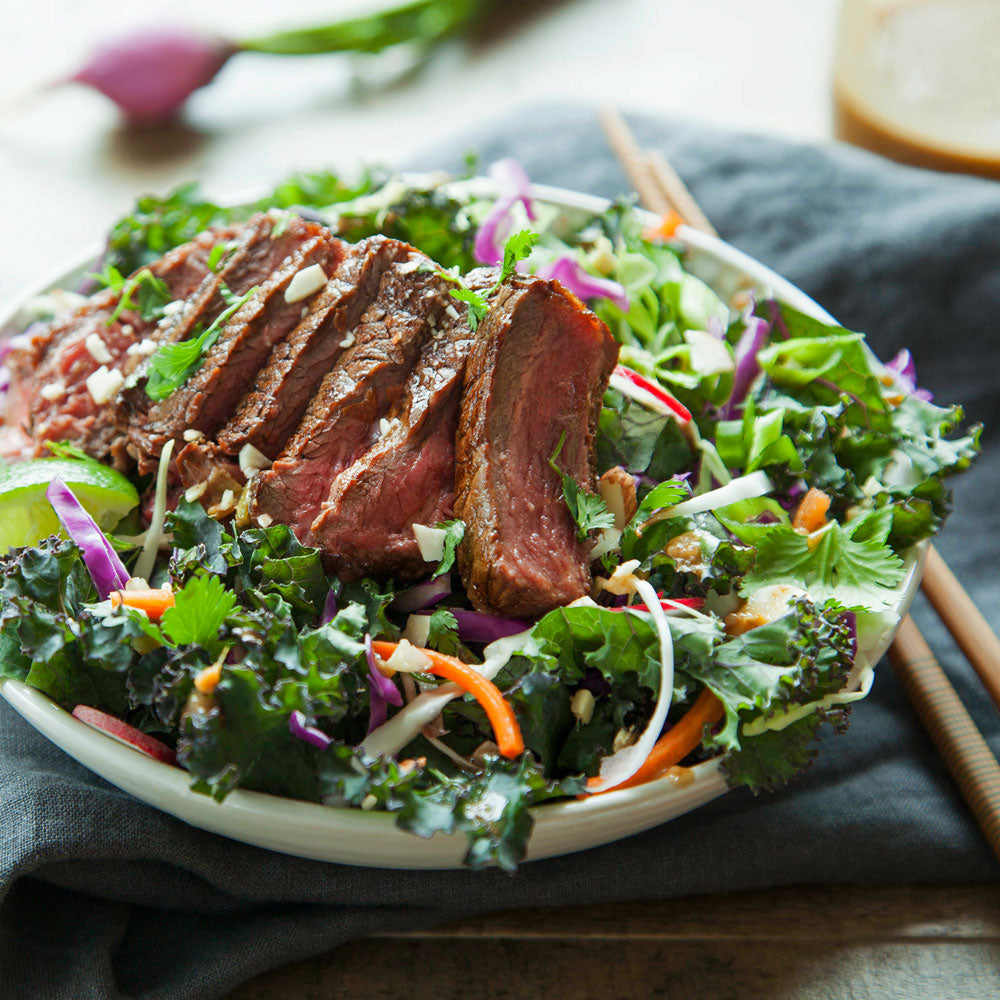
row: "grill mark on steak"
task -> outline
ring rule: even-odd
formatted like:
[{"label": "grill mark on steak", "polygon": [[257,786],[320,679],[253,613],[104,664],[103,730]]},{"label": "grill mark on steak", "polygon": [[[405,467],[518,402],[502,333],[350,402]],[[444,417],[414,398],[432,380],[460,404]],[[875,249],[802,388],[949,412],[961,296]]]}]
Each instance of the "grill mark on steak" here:
[{"label": "grill mark on steak", "polygon": [[254,477],[250,483],[249,512],[254,519],[263,514],[292,527],[300,539],[305,538],[338,473],[369,449],[376,438],[380,421],[402,395],[404,384],[432,327],[436,325],[447,304],[448,295],[438,275],[412,270],[412,261],[391,266],[383,275],[378,295],[355,330],[355,341],[323,379],[297,428],[271,469]]},{"label": "grill mark on steak", "polygon": [[576,529],[563,498],[560,479],[547,463],[564,433],[565,439],[558,464],[588,492],[595,492],[594,441],[603,394],[619,350],[606,325],[559,284],[536,278],[519,278],[501,290],[481,325],[468,362],[456,446],[456,515],[466,522],[466,536],[459,550],[459,567],[471,601],[477,608],[509,616],[535,617],[590,592],[589,545],[576,541]]},{"label": "grill mark on steak", "polygon": [[285,339],[276,344],[266,365],[256,380],[256,385],[240,404],[235,414],[216,437],[224,451],[234,455],[248,442],[269,457],[278,455],[299,422],[322,379],[348,347],[342,345],[378,292],[382,276],[391,264],[405,261],[412,249],[409,245],[376,235],[354,246],[344,244],[345,253],[324,289],[313,298],[307,314]]},{"label": "grill mark on steak", "polygon": [[[301,318],[304,302],[286,303],[283,295],[297,272],[315,263],[328,268],[342,245],[324,228],[298,220],[299,226],[290,226],[266,248],[259,244],[237,273],[233,294],[244,294],[252,287],[248,282],[269,261],[280,265],[260,285],[252,297],[229,318],[196,372],[167,398],[155,404],[147,399],[142,412],[131,411],[128,433],[130,449],[136,452],[140,472],[151,471],[167,439],[180,438],[185,429],[196,429],[210,435],[223,425],[273,347]],[[282,253],[289,248],[292,255]]]},{"label": "grill mark on steak", "polygon": [[[94,403],[85,381],[104,364],[111,370],[123,370],[131,359],[129,349],[152,334],[156,325],[130,310],[124,310],[115,321],[108,323],[119,297],[109,289],[98,292],[68,317],[54,321],[13,351],[16,388],[13,398],[27,432],[33,439],[35,455],[43,453],[45,440],[69,441],[100,461],[109,457],[118,468],[127,468],[130,460],[119,446],[114,407]],[[176,248],[148,266],[154,275],[164,281],[172,297],[180,300],[194,293],[208,273],[207,260],[213,244],[232,235],[232,229],[205,232],[189,243]],[[86,340],[96,333],[110,356],[110,361],[98,362],[86,347]],[[47,386],[59,386],[63,393],[51,400],[41,392]]]},{"label": "grill mark on steak", "polygon": [[[452,516],[454,496],[455,440],[464,371],[474,337],[466,322],[466,306],[456,304],[455,316],[448,316],[424,348],[416,366],[407,379],[403,398],[386,414],[391,425],[373,446],[335,479],[328,498],[310,529],[309,542],[322,550],[326,567],[346,581],[372,574],[405,579],[427,574],[427,564],[422,558],[412,530],[413,523],[433,525]],[[485,288],[496,279],[492,268],[464,279],[467,287]]]}]

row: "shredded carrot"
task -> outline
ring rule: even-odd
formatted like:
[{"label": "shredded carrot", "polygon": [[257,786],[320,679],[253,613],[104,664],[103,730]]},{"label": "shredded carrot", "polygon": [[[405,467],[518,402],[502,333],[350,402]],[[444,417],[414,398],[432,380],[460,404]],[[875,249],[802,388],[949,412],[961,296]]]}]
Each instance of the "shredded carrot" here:
[{"label": "shredded carrot", "polygon": [[168,588],[163,589],[150,589],[113,591],[109,596],[112,606],[116,608],[122,605],[145,611],[151,620],[159,620],[164,611],[176,604],[173,591]]},{"label": "shredded carrot", "polygon": [[[483,707],[494,730],[496,743],[502,755],[508,758],[518,757],[524,750],[523,737],[513,709],[493,682],[484,677],[473,667],[456,658],[425,648],[415,647],[432,661],[428,672],[452,681],[474,697]],[[398,647],[397,643],[375,640],[372,644],[375,653],[384,660],[389,659]]]},{"label": "shredded carrot", "polygon": [[831,497],[816,488],[811,488],[802,499],[796,511],[792,525],[793,529],[798,532],[808,534],[821,528],[826,522],[826,516],[831,503]]},{"label": "shredded carrot", "polygon": [[[676,765],[701,744],[705,725],[712,725],[720,720],[724,713],[723,703],[706,687],[685,715],[666,733],[657,741],[643,765],[630,777],[606,792],[640,785],[661,777],[672,767]],[[596,783],[597,778],[590,778],[589,784]]]},{"label": "shredded carrot", "polygon": [[684,223],[684,219],[675,211],[670,208],[657,225],[644,231],[643,235],[648,239],[654,242],[669,240],[674,237],[678,226]]},{"label": "shredded carrot", "polygon": [[216,663],[201,670],[194,678],[194,686],[197,691],[205,696],[213,693],[217,687],[221,678],[222,663]]}]

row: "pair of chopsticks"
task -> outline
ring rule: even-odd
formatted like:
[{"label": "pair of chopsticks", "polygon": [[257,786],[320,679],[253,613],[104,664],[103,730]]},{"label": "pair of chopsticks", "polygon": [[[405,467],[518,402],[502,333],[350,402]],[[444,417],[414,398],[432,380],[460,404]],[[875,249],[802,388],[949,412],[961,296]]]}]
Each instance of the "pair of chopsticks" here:
[{"label": "pair of chopsticks", "polygon": [[[908,615],[900,626],[889,653],[894,672],[997,857],[1000,858],[1000,766],[914,622]],[[928,599],[979,676],[995,704],[1000,708],[1000,641],[937,551],[930,547],[921,586]],[[616,110],[603,109],[599,118],[608,140],[645,207],[663,217],[675,212],[689,227],[716,236],[716,230],[667,159],[657,151],[642,151],[627,123]]]}]

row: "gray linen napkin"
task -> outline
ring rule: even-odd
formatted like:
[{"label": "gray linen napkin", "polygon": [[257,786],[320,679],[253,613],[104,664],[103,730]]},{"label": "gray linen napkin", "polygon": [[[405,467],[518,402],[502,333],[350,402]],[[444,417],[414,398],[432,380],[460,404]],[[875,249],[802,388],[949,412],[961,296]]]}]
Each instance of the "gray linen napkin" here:
[{"label": "gray linen napkin", "polygon": [[[0,703],[0,998],[213,998],[263,970],[374,932],[427,926],[450,918],[509,907],[643,899],[803,883],[977,882],[997,879],[998,867],[884,664],[870,698],[857,707],[849,734],[825,739],[817,765],[782,792],[755,797],[743,789],[662,827],[598,850],[523,866],[519,872],[390,872],[317,863],[266,852],[196,830],[138,802],[87,772]],[[886,358],[903,345],[912,348],[922,384],[994,428],[1000,423],[995,324],[1000,313],[1000,184],[902,168],[850,149],[807,147],[769,139],[719,133],[688,124],[637,120],[639,139],[667,152],[725,238],[795,281],[849,327],[868,331],[875,350]],[[467,148],[476,147],[483,163],[510,154],[520,159],[535,180],[611,196],[629,187],[587,109],[529,108],[412,166],[457,167]],[[1000,621],[1000,552],[999,455],[988,434],[987,455],[958,485],[955,515],[939,546],[989,620]],[[919,602],[915,614],[993,749],[1000,752],[1000,720],[981,687],[932,615]]]}]

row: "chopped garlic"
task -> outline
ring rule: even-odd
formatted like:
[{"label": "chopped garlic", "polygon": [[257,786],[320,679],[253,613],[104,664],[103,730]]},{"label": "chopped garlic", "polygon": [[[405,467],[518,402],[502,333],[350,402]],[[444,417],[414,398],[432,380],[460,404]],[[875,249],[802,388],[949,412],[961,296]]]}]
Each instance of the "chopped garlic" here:
[{"label": "chopped garlic", "polygon": [[235,495],[233,489],[227,489],[224,492],[219,503],[219,508],[222,510],[226,510],[235,506]]},{"label": "chopped garlic", "polygon": [[286,289],[284,295],[285,302],[291,304],[302,300],[316,293],[326,284],[327,278],[321,264],[314,264],[299,271],[294,275]]},{"label": "chopped garlic", "polygon": [[184,497],[187,502],[192,503],[200,499],[206,492],[208,485],[207,480],[193,485],[184,492]]},{"label": "chopped garlic", "polygon": [[411,259],[397,267],[397,273],[402,274],[409,274],[415,272],[421,265],[422,261],[418,258],[415,259],[411,257]]},{"label": "chopped garlic", "polygon": [[43,399],[54,402],[63,398],[66,394],[66,389],[63,383],[57,382],[48,384],[42,387],[39,393]]},{"label": "chopped garlic", "polygon": [[204,438],[204,433],[197,429],[193,428],[189,428],[184,430],[182,437],[185,442],[194,442]]},{"label": "chopped garlic", "polygon": [[260,527],[265,528],[269,527],[273,522],[273,517],[267,513],[263,513],[258,516],[257,520]]},{"label": "chopped garlic", "polygon": [[115,395],[124,384],[125,378],[118,369],[109,369],[104,365],[102,365],[86,379],[86,386],[95,404],[104,405]]},{"label": "chopped garlic", "polygon": [[112,361],[113,357],[101,337],[96,333],[90,333],[85,340],[85,348],[92,358],[100,364],[106,365]]},{"label": "chopped garlic", "polygon": [[181,312],[185,306],[185,300],[179,299],[167,303],[163,306],[162,311],[163,316],[167,317],[175,315]]},{"label": "chopped garlic", "polygon": [[243,446],[239,453],[238,460],[241,471],[248,477],[251,473],[271,468],[273,462],[253,445],[248,443]]},{"label": "chopped garlic", "polygon": [[378,803],[377,797],[373,794],[367,794],[361,802],[361,809],[367,811],[373,810]]},{"label": "chopped garlic", "polygon": [[411,527],[423,560],[427,562],[438,562],[444,557],[444,545],[447,534],[445,530],[414,523]]},{"label": "chopped garlic", "polygon": [[573,696],[570,706],[571,712],[581,723],[585,725],[591,721],[595,706],[595,698],[591,691],[585,688],[581,688]]},{"label": "chopped garlic", "polygon": [[339,347],[344,349],[349,348],[355,343],[355,335],[352,330],[342,341],[339,342]]},{"label": "chopped garlic", "polygon": [[158,346],[156,342],[150,338],[145,338],[141,341],[130,345],[127,349],[126,354],[132,356],[148,357],[157,351]]},{"label": "chopped garlic", "polygon": [[445,308],[445,313],[450,317],[455,320],[459,320],[459,314],[457,310],[454,306],[449,303]]}]

